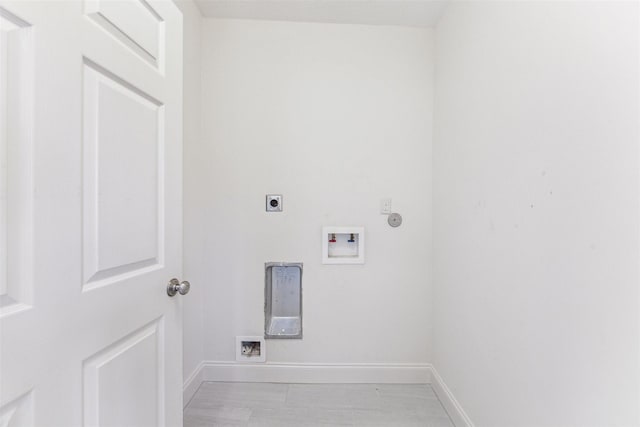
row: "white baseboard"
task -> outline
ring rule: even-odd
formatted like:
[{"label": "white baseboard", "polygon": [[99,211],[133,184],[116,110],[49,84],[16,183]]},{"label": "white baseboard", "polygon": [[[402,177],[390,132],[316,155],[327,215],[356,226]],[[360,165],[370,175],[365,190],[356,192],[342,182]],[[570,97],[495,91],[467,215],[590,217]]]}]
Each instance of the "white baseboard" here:
[{"label": "white baseboard", "polygon": [[204,362],[201,362],[194,370],[190,376],[184,381],[183,388],[183,408],[185,408],[193,397],[199,388],[203,381],[202,376],[203,366]]},{"label": "white baseboard", "polygon": [[322,364],[300,363],[246,363],[231,361],[203,361],[199,365],[184,383],[183,392],[183,400],[185,407],[196,392],[202,382],[207,381],[246,382],[301,383],[404,383],[425,384],[430,382],[431,376],[431,364]]},{"label": "white baseboard", "polygon": [[431,385],[443,406],[447,412],[453,423],[457,427],[474,427],[473,423],[455,397],[451,391],[444,382],[434,367],[431,367]]},{"label": "white baseboard", "polygon": [[209,381],[299,383],[429,383],[430,379],[431,365],[427,364],[323,364],[301,363],[238,363],[233,361],[225,362],[204,361],[202,369],[202,381]]},{"label": "white baseboard", "polygon": [[183,390],[183,401],[185,407],[197,391],[203,381],[244,382],[303,383],[382,383],[430,384],[456,427],[474,427],[474,425],[434,367],[430,364],[321,364],[299,363],[246,363],[231,361],[220,362],[216,361],[202,361],[185,382]]}]

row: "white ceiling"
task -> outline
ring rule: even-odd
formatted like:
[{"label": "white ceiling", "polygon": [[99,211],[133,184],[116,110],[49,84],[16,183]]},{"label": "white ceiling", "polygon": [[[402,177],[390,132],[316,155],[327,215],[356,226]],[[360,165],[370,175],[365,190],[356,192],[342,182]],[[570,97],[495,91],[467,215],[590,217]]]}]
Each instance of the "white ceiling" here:
[{"label": "white ceiling", "polygon": [[249,19],[287,21],[380,25],[393,25],[419,27],[433,27],[449,0],[195,0],[205,17],[216,18]]}]

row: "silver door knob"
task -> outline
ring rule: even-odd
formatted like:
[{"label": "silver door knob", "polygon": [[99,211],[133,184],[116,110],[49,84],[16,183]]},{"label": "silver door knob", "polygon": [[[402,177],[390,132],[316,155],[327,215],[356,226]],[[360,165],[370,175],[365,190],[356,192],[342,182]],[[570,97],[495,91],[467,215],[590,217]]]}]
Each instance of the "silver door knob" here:
[{"label": "silver door knob", "polygon": [[180,282],[178,279],[174,278],[170,280],[167,286],[167,294],[171,297],[175,296],[177,292],[183,295],[188,293],[190,289],[190,284],[188,281],[184,281]]}]

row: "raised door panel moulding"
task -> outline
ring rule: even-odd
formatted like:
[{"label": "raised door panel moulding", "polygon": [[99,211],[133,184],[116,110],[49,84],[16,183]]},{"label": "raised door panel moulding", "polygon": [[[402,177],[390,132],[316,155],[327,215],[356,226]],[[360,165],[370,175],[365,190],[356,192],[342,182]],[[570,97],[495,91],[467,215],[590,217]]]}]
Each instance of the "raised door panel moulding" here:
[{"label": "raised door panel moulding", "polygon": [[162,402],[164,386],[164,375],[163,342],[164,328],[161,320],[156,320],[100,351],[83,362],[83,385],[84,395],[83,402],[84,426],[108,425],[115,426],[151,426],[164,425],[164,415]]},{"label": "raised door panel moulding", "polygon": [[22,427],[33,426],[33,391],[29,391],[20,397],[0,406],[0,427]]},{"label": "raised door panel moulding", "polygon": [[84,281],[85,291],[161,267],[164,253],[163,243],[164,145],[164,108],[160,102],[91,61],[85,60],[84,80],[83,173],[83,233]]},{"label": "raised door panel moulding", "polygon": [[143,59],[159,69],[163,70],[163,63],[165,36],[165,28],[163,19],[150,3],[144,0],[124,0],[120,1],[106,0],[85,0],[85,14],[94,22],[105,31],[125,45]]},{"label": "raised door panel moulding", "polygon": [[33,221],[33,193],[32,189],[33,149],[33,45],[32,26],[21,18],[13,14],[7,9],[0,7],[0,318],[29,308],[32,302],[32,269],[33,249],[32,245]]}]

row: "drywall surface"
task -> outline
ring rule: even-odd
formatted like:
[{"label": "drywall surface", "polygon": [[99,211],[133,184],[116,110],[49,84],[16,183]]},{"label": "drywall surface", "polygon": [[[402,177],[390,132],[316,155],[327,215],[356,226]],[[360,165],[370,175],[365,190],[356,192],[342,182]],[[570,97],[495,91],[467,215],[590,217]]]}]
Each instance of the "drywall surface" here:
[{"label": "drywall surface", "polygon": [[180,280],[189,280],[192,284],[189,294],[180,298],[183,305],[183,376],[186,381],[203,359],[203,315],[204,311],[203,304],[204,287],[208,278],[201,275],[200,264],[205,261],[201,251],[205,243],[204,237],[200,231],[202,222],[206,220],[202,211],[203,196],[199,183],[204,177],[199,174],[205,169],[201,165],[206,146],[202,143],[201,134],[200,93],[201,89],[200,32],[201,15],[193,0],[180,0],[175,2],[183,13],[184,99],[184,113],[183,148],[184,152],[183,205],[184,230],[183,245],[183,276]]},{"label": "drywall surface", "polygon": [[436,30],[436,93],[434,151],[434,365],[476,426],[640,426],[638,388],[638,283],[639,237],[638,75],[638,2],[454,2],[446,11]]},{"label": "drywall surface", "polygon": [[[303,340],[267,340],[267,362],[318,363],[427,363],[430,359],[431,156],[433,83],[433,30],[347,25],[228,20],[203,20],[202,48],[203,147],[198,160],[200,182],[189,181],[200,196],[198,227],[207,244],[200,249],[196,276],[205,278],[205,359],[216,361],[235,360],[235,335],[263,335],[264,262],[303,262]],[[364,226],[366,230],[366,265],[321,265],[322,226]],[[388,226],[386,216],[380,214],[380,198],[392,197],[394,210],[402,214],[405,222],[396,230]],[[283,213],[265,213],[265,194],[283,194]]]}]

